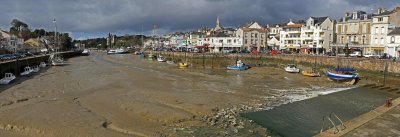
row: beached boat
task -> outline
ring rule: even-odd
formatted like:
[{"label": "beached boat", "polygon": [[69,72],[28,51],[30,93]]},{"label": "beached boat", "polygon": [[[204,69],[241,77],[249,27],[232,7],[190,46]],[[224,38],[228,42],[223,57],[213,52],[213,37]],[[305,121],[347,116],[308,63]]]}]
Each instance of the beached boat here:
[{"label": "beached boat", "polygon": [[176,64],[176,62],[172,60],[170,60],[166,62],[168,63],[166,64],[172,64],[170,65],[175,64]]},{"label": "beached boat", "polygon": [[231,65],[227,66],[227,69],[230,70],[239,70],[240,71],[247,70],[249,67],[246,65],[240,60],[239,59],[236,63],[236,65]]},{"label": "beached boat", "polygon": [[160,62],[166,62],[166,59],[160,55],[157,57],[157,61]]},{"label": "beached boat", "polygon": [[299,73],[300,71],[299,67],[298,69],[297,66],[294,64],[289,64],[284,68],[286,72],[293,73]]},{"label": "beached boat", "polygon": [[52,67],[53,66],[61,66],[65,64],[64,59],[61,57],[59,56],[51,60]]},{"label": "beached boat", "polygon": [[188,67],[188,64],[183,62],[181,63],[179,63],[179,67],[181,68],[185,68]]},{"label": "beached boat", "polygon": [[39,67],[43,68],[47,66],[48,65],[44,62],[40,62],[40,63]]},{"label": "beached boat", "polygon": [[348,81],[357,80],[359,77],[358,73],[356,72],[358,71],[352,68],[337,68],[335,69],[327,72],[327,77],[332,80],[339,81]]},{"label": "beached boat", "polygon": [[0,80],[0,84],[4,85],[8,84],[12,82],[16,79],[15,75],[14,75],[11,73],[5,73],[5,77],[1,79]]},{"label": "beached boat", "polygon": [[302,75],[310,77],[320,77],[320,73],[313,70],[309,71],[308,70],[304,70],[303,72],[302,70]]},{"label": "beached boat", "polygon": [[154,59],[154,55],[151,53],[147,55],[149,56],[147,57],[149,61],[153,61]]},{"label": "beached boat", "polygon": [[31,67],[25,67],[24,70],[25,71],[20,74],[22,76],[29,76],[33,71]]},{"label": "beached boat", "polygon": [[40,71],[40,67],[36,65],[34,66],[33,67],[32,72],[36,73]]},{"label": "beached boat", "polygon": [[84,49],[82,52],[82,55],[86,56],[90,55],[90,53],[88,49]]},{"label": "beached boat", "polygon": [[117,49],[111,49],[106,53],[109,55],[120,54],[124,54],[128,53],[127,50],[123,49],[124,48],[121,48]]}]

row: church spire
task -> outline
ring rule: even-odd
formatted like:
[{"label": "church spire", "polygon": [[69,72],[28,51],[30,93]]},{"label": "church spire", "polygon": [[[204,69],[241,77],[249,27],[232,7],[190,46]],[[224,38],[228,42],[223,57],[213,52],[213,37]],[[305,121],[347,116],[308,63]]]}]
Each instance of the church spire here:
[{"label": "church spire", "polygon": [[219,17],[217,17],[215,30],[221,30],[222,28],[220,22]]}]

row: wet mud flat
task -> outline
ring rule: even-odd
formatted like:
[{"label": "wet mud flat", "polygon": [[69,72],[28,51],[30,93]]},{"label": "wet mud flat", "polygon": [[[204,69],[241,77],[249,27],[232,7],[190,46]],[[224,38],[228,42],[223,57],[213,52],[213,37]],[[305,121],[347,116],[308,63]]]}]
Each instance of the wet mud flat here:
[{"label": "wet mud flat", "polygon": [[69,65],[60,67],[52,67],[42,73],[20,83],[1,88],[0,99],[0,136],[106,136],[194,136],[266,136],[270,135],[269,131],[255,123],[243,118],[238,115],[243,112],[252,112],[278,106],[308,98],[313,98],[327,90],[336,89],[342,86],[328,81],[324,78],[309,78],[296,74],[285,73],[281,67],[256,67],[246,71],[240,72],[221,69],[211,69],[193,68],[179,69],[177,65],[171,65],[154,61],[143,60],[137,56],[129,54],[123,55],[105,55],[105,53],[94,53],[90,56],[73,58],[67,61]]},{"label": "wet mud flat", "polygon": [[[397,98],[398,96],[394,94],[385,93],[375,89],[360,87],[356,88],[325,95],[324,95],[309,99],[284,105],[268,110],[242,114],[243,117],[254,121],[258,124],[272,131],[274,135],[303,137],[313,136],[319,133],[322,128],[323,131],[328,129],[330,123],[327,119],[323,120],[323,118],[327,116],[331,118],[335,125],[341,125],[340,119],[345,122],[370,111],[384,104],[385,100],[388,98]],[[334,116],[335,114],[340,120]],[[330,127],[334,127],[331,124]]]}]

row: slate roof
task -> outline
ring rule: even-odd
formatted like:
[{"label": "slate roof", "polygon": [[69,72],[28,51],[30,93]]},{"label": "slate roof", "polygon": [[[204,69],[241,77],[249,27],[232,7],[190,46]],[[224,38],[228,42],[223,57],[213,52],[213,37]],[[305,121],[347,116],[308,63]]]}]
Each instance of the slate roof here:
[{"label": "slate roof", "polygon": [[327,19],[329,18],[327,17],[310,17],[314,20],[314,24],[321,24]]},{"label": "slate roof", "polygon": [[400,35],[400,27],[397,27],[387,35],[391,36],[396,35]]}]

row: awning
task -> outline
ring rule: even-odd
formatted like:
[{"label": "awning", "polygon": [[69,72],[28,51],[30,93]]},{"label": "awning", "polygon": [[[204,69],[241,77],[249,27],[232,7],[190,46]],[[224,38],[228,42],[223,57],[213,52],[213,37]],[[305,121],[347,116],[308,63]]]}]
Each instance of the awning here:
[{"label": "awning", "polygon": [[194,47],[198,49],[202,49],[205,48],[203,49],[208,48],[210,47],[208,45],[204,45],[202,46],[196,46]]}]

